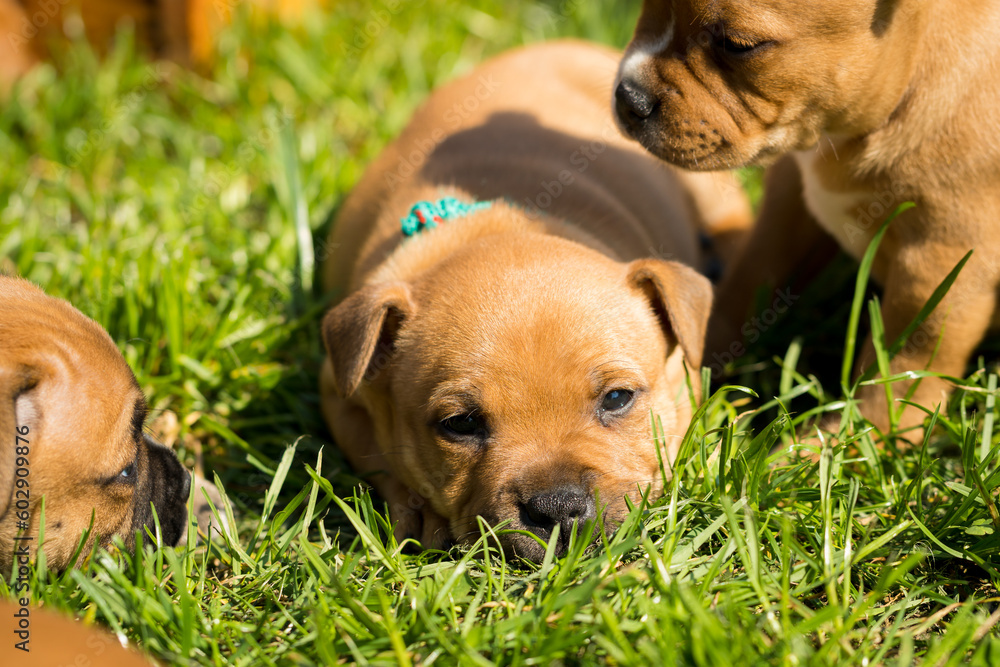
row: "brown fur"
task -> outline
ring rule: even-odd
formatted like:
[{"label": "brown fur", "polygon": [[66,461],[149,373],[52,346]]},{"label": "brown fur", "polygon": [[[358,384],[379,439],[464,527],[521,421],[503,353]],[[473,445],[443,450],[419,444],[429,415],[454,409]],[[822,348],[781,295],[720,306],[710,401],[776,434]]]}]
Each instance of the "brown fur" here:
[{"label": "brown fur", "polygon": [[[696,186],[687,191],[680,177],[619,136],[606,109],[618,53],[581,43],[560,42],[521,49],[499,57],[434,93],[403,133],[371,167],[341,211],[329,243],[332,254],[325,266],[326,286],[343,297],[323,321],[323,335],[329,355],[321,374],[322,410],[338,444],[357,471],[369,479],[388,503],[399,536],[411,535],[429,547],[478,535],[477,517],[549,536],[525,519],[525,504],[553,490],[574,488],[599,497],[609,527],[624,517],[626,495],[635,499],[648,487],[657,495],[660,476],[650,425],[650,410],[664,420],[666,458],[673,456],[691,416],[684,364],[698,370],[711,294],[708,282],[689,267],[698,264],[697,223],[721,234],[744,229],[749,219],[747,201],[726,175],[687,175]],[[492,207],[403,241],[399,221],[418,200],[436,200],[446,193],[467,201],[494,201]],[[489,436],[458,442],[441,430],[442,419],[472,413],[484,417]],[[631,408],[616,416],[600,412],[603,397],[614,388],[636,392]],[[526,536],[504,536],[504,547],[524,557],[539,558],[544,551]],[[695,199],[713,202],[706,219],[694,205]]]},{"label": "brown fur", "polygon": [[[132,27],[139,48],[154,56],[168,58],[184,65],[205,66],[211,63],[217,34],[230,21],[241,0],[0,0],[0,93],[4,93],[14,81],[50,55],[51,50],[65,47],[67,18],[79,17],[85,36],[98,52],[103,53],[112,45],[117,30],[126,23]],[[277,20],[287,24],[301,22],[309,9],[325,7],[327,0],[251,0],[250,8],[256,24]]]},{"label": "brown fur", "polygon": [[[990,231],[1000,213],[1000,140],[994,130],[1000,126],[1000,4],[983,0],[956,3],[942,0],[674,0],[670,2],[647,0],[619,76],[653,95],[656,110],[642,122],[618,106],[618,118],[644,146],[667,161],[689,168],[714,168],[769,163],[788,153],[769,178],[763,212],[744,252],[721,286],[709,338],[711,354],[740,348],[740,329],[755,289],[762,284],[781,285],[795,265],[827,231],[852,255],[859,258],[882,221],[902,201],[918,204],[890,227],[876,258],[874,274],[884,287],[882,314],[890,343],[900,334],[963,255],[973,247],[976,253],[947,297],[892,363],[892,373],[925,368],[951,375],[961,375],[973,349],[981,341],[993,317],[1000,274],[1000,237]],[[884,390],[877,386],[861,388],[865,414],[882,429],[888,425]],[[942,380],[925,378],[913,398],[930,408],[944,399],[951,387]],[[772,43],[741,59],[723,42],[724,36],[745,44]],[[918,424],[924,414],[912,408],[903,413],[902,426]],[[858,361],[859,370],[874,361],[870,340]],[[942,330],[945,334],[935,358],[934,350]],[[907,391],[906,383],[896,384],[897,395]],[[657,51],[650,57],[635,56],[642,51]]]},{"label": "brown fur", "polygon": [[[116,637],[107,631],[44,609],[27,607],[27,630],[20,630],[23,617],[14,615],[24,613],[16,600],[0,600],[0,627],[3,631],[4,639],[0,644],[0,664],[12,666],[35,667],[99,666],[104,667],[150,667],[151,663],[138,653],[124,648]],[[14,645],[26,640],[28,653],[19,649]],[[18,632],[28,633],[21,636]]]},{"label": "brown fur", "polygon": [[37,63],[38,57],[34,49],[26,48],[13,44],[9,37],[14,30],[18,30],[29,22],[23,6],[16,0],[0,0],[0,94],[5,94],[12,83],[20,76]]},{"label": "brown fur", "polygon": [[[150,501],[156,506],[164,544],[175,545],[186,523],[189,477],[172,452],[141,432],[146,402],[130,369],[105,330],[64,301],[49,297],[28,281],[0,275],[0,457],[0,572],[9,573],[12,561],[24,565],[38,548],[44,496],[44,552],[50,567],[60,569],[74,565],[72,555],[84,533],[93,526],[83,557],[94,543],[107,544],[115,534],[131,545],[136,531],[153,526]],[[18,523],[26,518],[31,527],[19,532]],[[14,473],[19,468],[27,471],[27,476]]]}]

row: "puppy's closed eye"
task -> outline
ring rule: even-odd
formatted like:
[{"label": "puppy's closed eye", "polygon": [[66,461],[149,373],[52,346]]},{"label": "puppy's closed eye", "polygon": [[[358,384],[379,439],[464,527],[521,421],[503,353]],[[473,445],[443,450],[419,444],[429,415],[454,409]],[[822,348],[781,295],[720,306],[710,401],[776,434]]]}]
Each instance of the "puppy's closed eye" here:
[{"label": "puppy's closed eye", "polygon": [[449,417],[439,421],[437,427],[439,432],[447,439],[454,441],[485,441],[489,435],[489,429],[485,416],[475,411]]},{"label": "puppy's closed eye", "polygon": [[722,27],[717,29],[717,35],[713,42],[714,49],[719,55],[735,61],[745,60],[761,52],[767,48],[774,45],[774,41],[761,39],[739,34]]},{"label": "puppy's closed eye", "polygon": [[729,36],[724,36],[717,43],[717,47],[726,53],[740,55],[748,53],[756,48],[757,45],[738,40]]}]

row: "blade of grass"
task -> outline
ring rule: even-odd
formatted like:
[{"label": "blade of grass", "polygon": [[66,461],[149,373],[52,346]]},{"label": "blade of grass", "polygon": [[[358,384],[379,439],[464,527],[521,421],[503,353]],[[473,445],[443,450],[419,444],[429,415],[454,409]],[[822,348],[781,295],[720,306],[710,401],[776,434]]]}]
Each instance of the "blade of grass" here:
[{"label": "blade of grass", "polygon": [[860,317],[869,278],[877,250],[890,224],[905,211],[916,206],[911,202],[905,202],[896,208],[892,214],[884,221],[871,240],[861,261],[857,274],[853,300],[848,325],[841,371],[841,384],[845,394],[850,393],[851,386],[850,377],[854,361]]}]

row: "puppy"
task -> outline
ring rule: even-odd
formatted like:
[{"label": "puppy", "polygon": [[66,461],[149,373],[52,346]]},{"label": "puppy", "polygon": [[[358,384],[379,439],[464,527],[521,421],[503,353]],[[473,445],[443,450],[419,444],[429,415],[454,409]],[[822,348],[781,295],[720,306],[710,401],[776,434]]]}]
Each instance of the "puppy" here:
[{"label": "puppy", "polygon": [[[66,46],[66,34],[83,32],[98,52],[106,51],[113,43],[117,30],[126,23],[132,26],[137,43],[153,56],[168,58],[184,65],[205,66],[211,63],[217,35],[231,19],[234,9],[241,4],[235,0],[0,0],[0,95],[17,79],[49,55],[50,51]],[[274,20],[287,24],[301,22],[311,6],[327,7],[325,0],[317,3],[300,0],[253,0],[248,4],[255,17],[255,25]]]},{"label": "puppy", "polygon": [[[413,536],[427,548],[480,535],[477,517],[548,540],[559,525],[561,550],[574,524],[602,519],[609,529],[626,515],[626,499],[660,492],[661,473],[649,415],[663,419],[662,458],[671,460],[692,415],[687,375],[696,394],[711,293],[709,282],[690,267],[699,265],[698,223],[717,233],[745,229],[750,219],[747,201],[728,175],[693,175],[688,190],[679,176],[618,135],[607,109],[618,53],[582,43],[560,42],[529,47],[502,55],[434,93],[400,136],[369,169],[340,212],[329,241],[324,284],[343,299],[324,317],[322,332],[328,354],[321,372],[322,409],[332,434],[349,461],[387,500],[398,537]],[[507,553],[538,560],[546,551],[528,534],[504,534],[500,539]],[[704,201],[709,220],[700,214],[694,199]]]},{"label": "puppy", "polygon": [[58,667],[99,665],[103,667],[150,667],[151,663],[138,653],[124,648],[117,638],[108,632],[47,610],[18,605],[17,601],[0,599],[0,631],[5,639],[0,644],[0,663],[7,665],[22,665],[26,667]]},{"label": "puppy", "polygon": [[[162,544],[175,545],[186,529],[188,513],[186,505],[191,478],[172,452],[142,431],[147,414],[145,399],[130,368],[105,330],[64,301],[47,296],[39,288],[24,280],[0,275],[0,437],[4,443],[0,450],[0,572],[9,573],[13,561],[25,566],[39,548],[43,549],[49,566],[60,570],[74,565],[72,556],[85,532],[91,531],[81,557],[86,556],[94,544],[108,545],[115,534],[132,546],[136,531],[155,530],[151,503],[157,510]],[[44,543],[40,543],[44,500]]]},{"label": "puppy", "polygon": [[[709,353],[738,356],[742,351],[739,332],[754,290],[762,284],[781,285],[799,259],[827,233],[858,259],[885,218],[903,201],[917,203],[887,229],[872,270],[884,289],[882,315],[889,344],[905,330],[941,282],[971,248],[976,252],[947,296],[891,363],[891,373],[927,368],[948,375],[962,375],[970,355],[994,321],[1000,270],[1000,236],[990,231],[1000,215],[1000,139],[995,131],[1000,121],[1000,3],[933,0],[645,0],[635,36],[621,64],[614,98],[615,114],[622,128],[657,156],[688,169],[710,169],[776,162],[769,176],[762,213],[743,254],[721,285],[710,332]],[[860,389],[864,413],[880,430],[889,427],[885,391],[880,385]],[[930,408],[944,399],[951,388],[943,379],[925,378],[912,399]],[[902,428],[919,424],[925,413],[907,408],[900,421]],[[875,361],[870,338],[857,363],[858,373]],[[901,381],[892,387],[898,397],[913,388]]]}]

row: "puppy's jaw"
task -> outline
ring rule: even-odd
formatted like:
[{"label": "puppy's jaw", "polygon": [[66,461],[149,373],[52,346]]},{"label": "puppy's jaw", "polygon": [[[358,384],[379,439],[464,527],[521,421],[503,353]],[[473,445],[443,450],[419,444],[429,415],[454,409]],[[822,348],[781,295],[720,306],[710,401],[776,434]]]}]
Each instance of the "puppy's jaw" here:
[{"label": "puppy's jaw", "polygon": [[[555,546],[557,555],[564,555],[568,548],[571,534],[575,528],[578,542],[590,533],[591,546],[601,543],[602,535],[610,537],[629,513],[625,498],[638,505],[644,497],[652,500],[662,495],[662,481],[658,466],[647,461],[644,469],[637,468],[629,472],[619,468],[620,478],[613,478],[609,472],[597,473],[591,470],[567,472],[566,465],[532,467],[530,462],[524,467],[529,471],[511,479],[509,483],[492,495],[479,497],[457,518],[451,521],[452,532],[460,542],[470,543],[480,538],[479,516],[497,533],[500,548],[509,556],[539,562],[544,558],[546,547],[538,542],[547,544],[552,536],[555,522],[533,520],[527,506],[533,497],[573,486],[585,491],[594,507],[594,514],[574,521],[560,523],[558,540]],[[512,531],[534,533],[534,537]]]},{"label": "puppy's jaw", "polygon": [[[649,100],[648,105],[652,110],[647,118],[639,118],[616,98],[612,100],[615,121],[622,133],[636,140],[649,152],[670,163],[693,171],[727,169],[751,163],[766,163],[800,142],[790,141],[789,129],[780,127],[760,128],[735,117],[716,101],[709,90],[685,90],[685,84],[671,77],[670,70],[684,70],[662,50],[663,42],[659,41],[653,44],[638,42],[630,46],[621,64],[615,87],[626,86],[641,92]],[[681,77],[691,78],[687,72],[682,72]],[[671,27],[664,39],[671,37]]]},{"label": "puppy's jaw", "polygon": [[[170,546],[177,544],[186,527],[187,513],[187,503],[191,481],[191,476],[182,466],[173,452],[147,435],[142,445],[147,460],[146,473],[137,485],[130,530],[145,535],[146,528],[165,545]],[[156,527],[159,523],[159,534]]]},{"label": "puppy's jaw", "polygon": [[633,86],[654,98],[652,115],[638,122],[619,104],[613,104],[615,121],[622,132],[636,140],[647,150],[661,159],[689,170],[702,171],[729,169],[751,164],[767,165],[789,151],[808,149],[817,143],[823,122],[803,105],[789,104],[779,110],[768,100],[756,99],[744,92],[737,93],[724,92],[725,84],[712,69],[709,59],[700,56],[693,58],[705,72],[691,75],[689,62],[682,62],[674,55],[661,51],[659,43],[649,47],[641,43],[630,46],[621,65],[616,85]]}]

